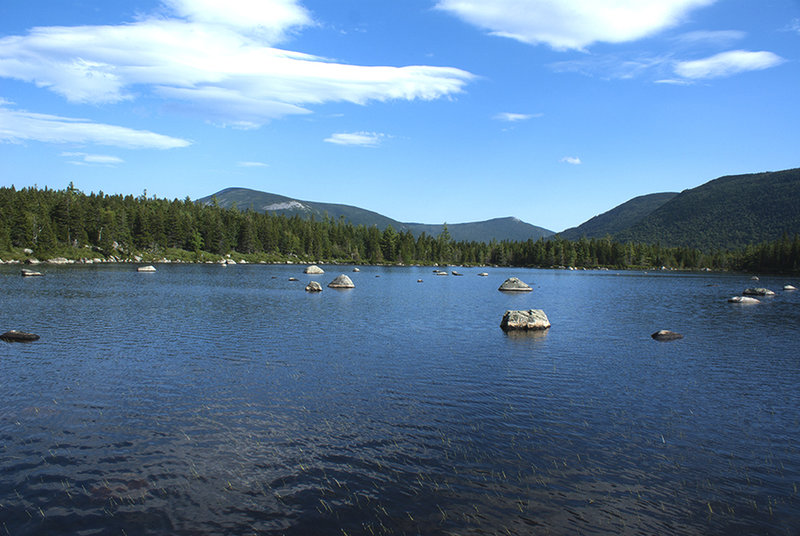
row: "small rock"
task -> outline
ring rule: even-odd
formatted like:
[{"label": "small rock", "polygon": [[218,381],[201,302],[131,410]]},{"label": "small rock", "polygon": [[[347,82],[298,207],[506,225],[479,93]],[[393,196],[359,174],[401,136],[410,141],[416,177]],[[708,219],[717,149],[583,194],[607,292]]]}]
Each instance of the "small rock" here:
[{"label": "small rock", "polygon": [[40,336],[35,334],[16,330],[10,330],[0,335],[0,340],[8,342],[30,342],[35,341],[40,339]]},{"label": "small rock", "polygon": [[501,321],[500,327],[505,331],[514,330],[544,330],[551,327],[549,320],[543,310],[538,310],[532,309],[527,311],[521,310],[510,310],[506,311]]},{"label": "small rock", "polygon": [[756,287],[758,288],[748,288],[743,291],[743,294],[747,296],[754,296],[752,295],[761,296],[774,296],[775,292],[766,288]]},{"label": "small rock", "polygon": [[669,330],[659,330],[651,335],[652,338],[658,341],[670,341],[684,338],[683,335]]},{"label": "small rock", "polygon": [[459,272],[455,271],[451,271],[452,275],[455,276],[463,276],[463,274]]},{"label": "small rock", "polygon": [[298,279],[294,277],[291,277],[287,280],[292,281],[298,281]]},{"label": "small rock", "polygon": [[355,286],[350,278],[343,274],[337,277],[331,282],[328,285],[329,288],[355,288]]},{"label": "small rock", "polygon": [[478,276],[485,277],[487,277],[489,274],[486,272],[482,272],[478,274]]},{"label": "small rock", "polygon": [[33,254],[33,250],[29,248],[26,248],[22,250],[25,255],[29,255]]},{"label": "small rock", "polygon": [[146,265],[148,266],[143,266],[137,267],[137,272],[156,272],[156,268],[155,267],[151,265]]},{"label": "small rock", "polygon": [[310,265],[304,269],[304,273],[307,274],[317,275],[325,273],[323,269],[316,265]]},{"label": "small rock", "polygon": [[355,272],[360,272],[360,269],[358,267],[354,267],[352,271]]},{"label": "small rock", "polygon": [[306,287],[305,286],[305,291],[310,292],[320,292],[323,290],[321,284],[315,281],[310,281]]},{"label": "small rock", "polygon": [[48,263],[53,264],[67,264],[71,262],[67,259],[62,257],[58,257],[56,258],[52,258],[47,260]]},{"label": "small rock", "polygon": [[423,279],[418,279],[417,281],[418,283],[422,283],[423,281]]},{"label": "small rock", "polygon": [[24,277],[38,276],[42,276],[44,275],[40,272],[28,269],[22,269],[20,274]]},{"label": "small rock", "polygon": [[759,281],[759,277],[757,276],[753,276],[752,275],[751,280],[755,281]]},{"label": "small rock", "polygon": [[532,287],[515,277],[511,277],[505,281],[497,290],[504,291],[533,291]]},{"label": "small rock", "polygon": [[789,284],[785,285],[784,284],[783,290],[786,291],[794,291],[798,289],[794,286]]},{"label": "small rock", "polygon": [[728,299],[728,303],[749,304],[758,304],[762,302],[755,298],[746,296],[735,296]]}]

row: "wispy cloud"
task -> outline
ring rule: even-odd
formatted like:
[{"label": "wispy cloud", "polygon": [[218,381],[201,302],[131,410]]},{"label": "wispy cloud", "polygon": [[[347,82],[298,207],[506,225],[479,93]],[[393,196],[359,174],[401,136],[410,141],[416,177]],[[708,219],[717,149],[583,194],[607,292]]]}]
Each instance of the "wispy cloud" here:
[{"label": "wispy cloud", "polygon": [[695,31],[682,34],[676,37],[675,40],[681,43],[690,45],[705,44],[709,44],[724,47],[730,46],[733,43],[746,37],[746,32],[731,30],[724,30],[722,31]]},{"label": "wispy cloud", "polygon": [[652,35],[678,24],[693,10],[710,5],[716,0],[662,0],[656,1],[582,0],[479,0],[439,0],[437,7],[489,32],[494,35],[510,38],[529,44],[545,44],[557,50],[582,49],[596,42],[619,43],[633,41]]},{"label": "wispy cloud", "polygon": [[538,118],[544,115],[540,113],[534,114],[512,113],[508,112],[502,112],[504,113],[499,113],[493,116],[494,121],[495,120],[507,122],[518,122],[525,121],[529,120],[533,118]]},{"label": "wispy cloud", "polygon": [[70,163],[78,165],[93,165],[112,166],[124,163],[124,160],[115,156],[106,155],[90,154],[79,152],[63,152],[60,156],[74,159],[69,161]]},{"label": "wispy cloud", "polygon": [[789,23],[788,27],[788,31],[795,32],[799,34],[800,34],[800,18],[795,18]]},{"label": "wispy cloud", "polygon": [[562,158],[561,157],[560,162],[569,164],[574,165],[579,165],[583,163],[579,157],[570,156],[566,156]]},{"label": "wispy cloud", "polygon": [[296,0],[232,0],[222,3],[212,0],[163,0],[166,12],[119,25],[66,27],[37,27],[23,35],[0,38],[0,77],[16,79],[48,89],[75,103],[115,103],[147,96],[173,101],[220,123],[253,129],[274,118],[309,113],[309,106],[330,102],[349,102],[357,104],[393,100],[431,100],[459,93],[475,76],[457,68],[429,66],[365,66],[337,63],[326,58],[272,47],[288,34],[312,23],[311,18]]},{"label": "wispy cloud", "polygon": [[253,161],[241,161],[236,164],[240,167],[251,168],[258,168],[269,167],[269,165],[265,163],[261,162]]},{"label": "wispy cloud", "polygon": [[27,141],[35,141],[51,143],[67,143],[100,145],[139,149],[169,149],[191,146],[191,141],[163,135],[143,130],[136,130],[118,126],[93,122],[85,119],[77,119],[10,109],[0,106],[0,142],[15,143]]},{"label": "wispy cloud", "polygon": [[688,79],[709,79],[729,76],[744,72],[762,70],[777,66],[784,62],[783,58],[771,52],[763,51],[756,52],[740,50],[734,50],[721,53],[704,59],[679,62],[675,64],[674,71],[678,76]]},{"label": "wispy cloud", "polygon": [[326,142],[341,145],[355,146],[372,147],[377,147],[385,136],[384,134],[372,132],[355,132],[353,133],[335,133],[324,140]]}]

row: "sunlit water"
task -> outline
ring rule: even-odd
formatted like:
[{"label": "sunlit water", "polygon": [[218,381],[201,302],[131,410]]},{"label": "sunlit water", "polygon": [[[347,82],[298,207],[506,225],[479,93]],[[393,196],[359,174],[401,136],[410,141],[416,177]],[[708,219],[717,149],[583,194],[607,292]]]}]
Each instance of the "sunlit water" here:
[{"label": "sunlit water", "polygon": [[[476,276],[482,269],[458,268],[465,277],[435,276],[430,268],[325,267],[327,274],[307,277],[298,266],[163,265],[154,274],[138,273],[130,266],[50,267],[43,278],[21,278],[17,267],[1,266],[0,331],[19,329],[40,334],[38,343],[0,343],[0,535],[56,534],[337,534],[800,534],[800,294],[780,291],[788,278],[764,277],[757,284],[778,292],[758,306],[728,305],[726,299],[755,284],[744,275],[584,272],[489,268],[489,277]],[[544,335],[507,335],[498,327],[505,309],[543,308],[554,326]],[[357,288],[309,295],[302,289],[310,278],[325,283],[346,272]],[[510,275],[533,284],[532,293],[504,294],[496,289]],[[664,343],[649,338],[659,328],[684,333],[683,340]]]}]

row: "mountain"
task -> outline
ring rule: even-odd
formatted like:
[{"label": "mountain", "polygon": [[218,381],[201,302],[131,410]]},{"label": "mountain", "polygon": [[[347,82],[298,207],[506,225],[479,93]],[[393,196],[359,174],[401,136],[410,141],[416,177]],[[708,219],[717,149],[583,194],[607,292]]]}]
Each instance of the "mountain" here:
[{"label": "mountain", "polygon": [[[383,231],[389,224],[397,231],[409,231],[418,237],[422,232],[436,236],[442,232],[444,225],[438,224],[403,223],[387,217],[375,212],[349,205],[316,202],[299,200],[275,194],[244,188],[233,187],[224,189],[210,196],[204,197],[196,201],[209,205],[216,201],[217,205],[224,208],[236,207],[242,210],[252,209],[257,212],[267,212],[289,216],[298,215],[304,218],[324,219],[326,215],[334,220],[342,218],[354,225],[376,226]],[[478,222],[447,224],[449,235],[456,241],[471,241],[488,242],[494,239],[520,241],[531,239],[535,240],[553,235],[552,231],[523,222],[516,218],[507,217]]]},{"label": "mountain", "polygon": [[563,238],[569,240],[577,240],[582,237],[591,238],[601,238],[609,235],[613,236],[633,226],[657,209],[678,195],[676,191],[638,196],[604,213],[594,217],[579,226],[562,231],[559,235]]},{"label": "mountain", "polygon": [[614,235],[620,240],[652,243],[657,242],[669,246],[687,246],[703,249],[724,248],[728,249],[779,239],[785,233],[792,235],[800,232],[800,168],[789,170],[720,177],[695,188],[683,191],[625,230]]},{"label": "mountain", "polygon": [[637,197],[576,227],[564,231],[559,235],[565,239],[576,240],[583,236],[597,238],[609,235],[616,240],[624,242],[659,243],[665,246],[686,246],[705,250],[716,249],[733,249],[779,239],[785,233],[792,235],[800,232],[800,168],[781,171],[725,176],[710,181],[702,185],[679,193],[660,193]]}]

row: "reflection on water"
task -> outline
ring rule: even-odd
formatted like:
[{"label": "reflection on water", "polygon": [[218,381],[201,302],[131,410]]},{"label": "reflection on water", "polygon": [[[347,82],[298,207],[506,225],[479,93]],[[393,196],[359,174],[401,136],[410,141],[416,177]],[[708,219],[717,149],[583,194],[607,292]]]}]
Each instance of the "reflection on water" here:
[{"label": "reflection on water", "polygon": [[[800,294],[784,292],[756,307],[744,308],[725,302],[749,285],[747,277],[707,274],[652,274],[492,269],[489,277],[476,277],[480,269],[459,269],[466,277],[432,277],[427,268],[363,267],[360,273],[328,266],[322,284],[346,272],[357,287],[344,292],[304,293],[307,277],[298,266],[167,266],[152,274],[140,274],[125,266],[59,267],[32,281],[3,266],[2,329],[25,329],[43,336],[37,344],[0,344],[0,534],[496,534],[797,534],[800,526],[800,455],[795,438],[800,425],[800,359],[797,355]],[[543,308],[554,326],[548,331],[528,334],[504,333],[498,326],[504,310]],[[508,276],[518,276],[535,288],[524,296],[503,294],[495,289]],[[683,340],[660,344],[649,338],[659,328],[684,333]],[[764,277],[760,284],[779,290],[788,280]]]}]

